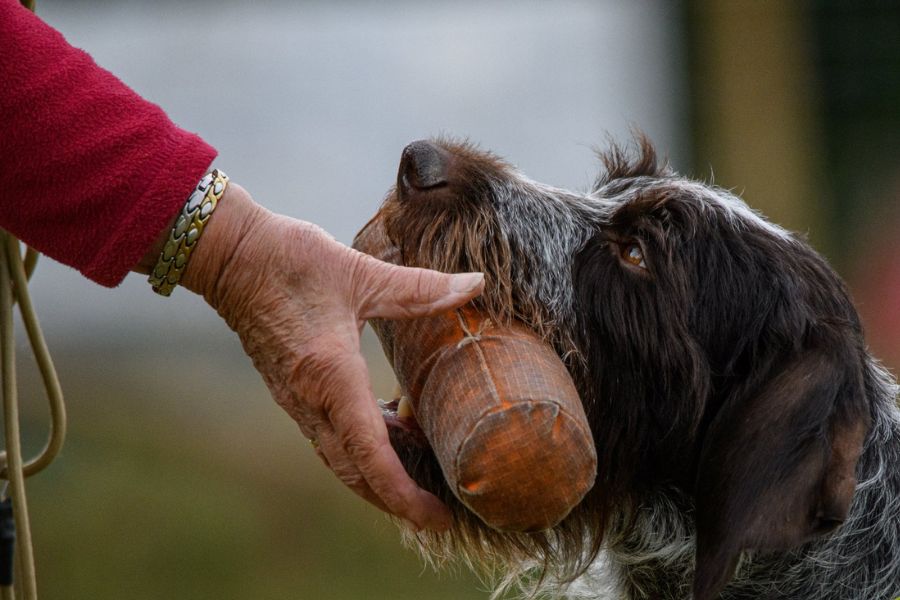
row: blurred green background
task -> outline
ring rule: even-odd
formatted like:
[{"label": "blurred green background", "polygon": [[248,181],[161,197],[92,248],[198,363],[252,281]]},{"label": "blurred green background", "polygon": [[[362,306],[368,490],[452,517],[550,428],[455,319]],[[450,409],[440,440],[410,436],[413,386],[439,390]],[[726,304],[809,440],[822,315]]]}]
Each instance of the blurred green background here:
[{"label": "blurred green background", "polygon": [[[571,188],[587,188],[598,168],[589,148],[602,143],[606,132],[623,141],[632,123],[646,130],[678,170],[740,191],[752,206],[792,229],[804,232],[849,281],[866,322],[874,352],[895,369],[900,363],[900,46],[897,3],[736,1],[466,2],[221,2],[38,0],[37,13],[131,86],[220,149],[219,165],[273,210],[319,223],[345,243],[369,219],[395,176],[400,150],[410,140],[443,133],[467,136],[513,161],[536,180]],[[70,418],[69,439],[58,462],[28,483],[41,597],[49,599],[223,599],[488,598],[488,592],[468,573],[433,573],[401,546],[394,525],[343,488],[320,463],[289,418],[275,406],[234,336],[200,300],[183,291],[163,301],[136,275],[114,290],[102,289],[49,259],[43,259],[33,280],[33,295],[66,392]],[[32,453],[41,445],[47,418],[37,376],[23,340],[19,341],[25,446]],[[363,339],[376,396],[389,397],[394,381],[371,333]]]},{"label": "blurred green background", "polygon": [[[143,348],[54,344],[57,366],[66,390],[71,427],[63,455],[49,470],[28,481],[41,598],[191,599],[228,598],[286,599],[309,598],[485,598],[484,587],[470,576],[426,571],[414,555],[400,548],[395,525],[336,483],[288,418],[267,398],[267,392],[233,342],[223,339],[214,344],[182,345],[167,356],[157,356],[149,370]],[[47,417],[41,410],[38,375],[23,364],[23,400],[29,408],[23,427],[30,434],[27,449],[38,450]],[[390,382],[375,381],[380,390]]]}]

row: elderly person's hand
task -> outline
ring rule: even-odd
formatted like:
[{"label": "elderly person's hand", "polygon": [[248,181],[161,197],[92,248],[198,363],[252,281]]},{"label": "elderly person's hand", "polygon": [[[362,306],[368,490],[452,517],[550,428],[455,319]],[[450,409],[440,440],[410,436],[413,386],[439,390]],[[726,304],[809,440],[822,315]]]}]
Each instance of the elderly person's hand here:
[{"label": "elderly person's hand", "polygon": [[344,246],[316,225],[274,214],[254,203],[248,193],[232,181],[199,242],[181,281],[184,286],[204,296],[238,335],[276,401],[297,421],[304,435],[314,441],[318,454],[339,478],[363,498],[419,528],[441,529],[449,525],[449,512],[437,498],[418,487],[406,473],[389,442],[386,427],[370,387],[367,368],[359,349],[359,335],[366,318],[410,318],[446,311],[480,294],[484,284],[482,274],[449,275],[389,265]]}]

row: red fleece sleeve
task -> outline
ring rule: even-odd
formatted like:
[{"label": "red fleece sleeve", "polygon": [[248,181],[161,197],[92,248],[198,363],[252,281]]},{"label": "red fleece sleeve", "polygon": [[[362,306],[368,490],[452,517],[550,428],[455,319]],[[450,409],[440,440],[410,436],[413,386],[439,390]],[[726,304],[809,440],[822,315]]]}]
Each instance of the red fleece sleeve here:
[{"label": "red fleece sleeve", "polygon": [[62,35],[12,0],[0,0],[0,226],[50,257],[75,268],[94,281],[107,286],[116,286],[143,256],[187,198],[216,155],[216,151],[197,136],[177,128],[159,107],[144,100],[109,72],[97,66],[88,54],[69,45]]}]

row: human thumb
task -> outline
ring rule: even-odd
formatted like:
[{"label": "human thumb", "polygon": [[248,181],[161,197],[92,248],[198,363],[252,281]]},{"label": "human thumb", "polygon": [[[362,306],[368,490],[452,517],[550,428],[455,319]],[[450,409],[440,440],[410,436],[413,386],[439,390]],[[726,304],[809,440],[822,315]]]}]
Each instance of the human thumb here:
[{"label": "human thumb", "polygon": [[399,319],[421,317],[441,313],[462,305],[482,293],[484,286],[484,276],[480,273],[447,274],[427,269],[404,267],[385,263],[367,256],[368,262],[364,279],[364,287],[360,291],[362,298],[359,317],[363,319],[378,318]]}]

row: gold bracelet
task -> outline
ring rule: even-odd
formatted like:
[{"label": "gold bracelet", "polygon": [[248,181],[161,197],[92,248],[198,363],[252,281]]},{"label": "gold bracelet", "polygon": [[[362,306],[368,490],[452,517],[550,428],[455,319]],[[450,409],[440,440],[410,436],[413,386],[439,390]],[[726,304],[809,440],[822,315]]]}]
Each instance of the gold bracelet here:
[{"label": "gold bracelet", "polygon": [[169,296],[179,282],[191,255],[210,217],[224,193],[228,182],[228,176],[220,170],[216,169],[203,177],[187,201],[178,217],[154,269],[148,279],[154,291],[163,296]]}]

